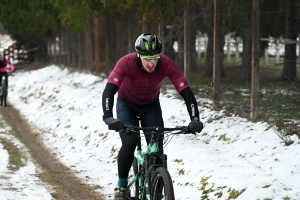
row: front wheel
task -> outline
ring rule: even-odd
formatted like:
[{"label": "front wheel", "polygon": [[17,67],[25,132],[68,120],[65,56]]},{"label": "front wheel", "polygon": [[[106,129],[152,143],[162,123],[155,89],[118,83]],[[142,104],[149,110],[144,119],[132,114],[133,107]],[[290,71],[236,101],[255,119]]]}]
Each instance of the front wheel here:
[{"label": "front wheel", "polygon": [[6,106],[7,96],[7,90],[6,86],[4,82],[2,82],[1,91],[1,105]]},{"label": "front wheel", "polygon": [[162,167],[159,167],[153,172],[151,180],[152,185],[151,186],[151,195],[153,200],[175,200],[173,185],[172,180],[169,173],[166,168]]}]

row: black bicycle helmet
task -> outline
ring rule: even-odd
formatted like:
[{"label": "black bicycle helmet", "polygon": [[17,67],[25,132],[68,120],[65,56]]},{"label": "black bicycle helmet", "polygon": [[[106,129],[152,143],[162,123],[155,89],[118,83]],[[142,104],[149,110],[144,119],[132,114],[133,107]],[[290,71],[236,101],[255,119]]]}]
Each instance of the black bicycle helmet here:
[{"label": "black bicycle helmet", "polygon": [[162,49],[162,44],[159,38],[159,37],[154,34],[150,33],[144,33],[138,37],[135,43],[135,49],[138,54],[147,56],[151,56],[156,55],[161,53]]}]

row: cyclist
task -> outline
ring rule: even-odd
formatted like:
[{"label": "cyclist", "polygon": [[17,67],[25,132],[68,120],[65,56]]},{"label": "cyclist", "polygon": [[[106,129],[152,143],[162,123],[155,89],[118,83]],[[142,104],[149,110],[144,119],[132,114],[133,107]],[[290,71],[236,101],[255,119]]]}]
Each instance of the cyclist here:
[{"label": "cyclist", "polygon": [[[139,126],[139,122],[136,116],[140,116],[141,126],[146,127],[151,127],[155,126],[162,127],[164,126],[159,98],[160,90],[165,77],[169,78],[186,103],[187,108],[191,121],[188,126],[190,132],[201,132],[203,125],[199,118],[199,112],[196,99],[186,80],[174,62],[168,57],[162,54],[162,45],[159,37],[151,33],[144,33],[139,36],[135,43],[135,48],[136,52],[126,55],[119,59],[109,77],[105,88],[102,95],[103,119],[108,126],[109,130],[119,131],[119,133],[122,143],[117,160],[119,180],[115,191],[115,200],[125,200],[128,180],[128,176],[134,157],[134,152],[140,138],[134,134],[124,134],[122,128],[126,125]],[[114,118],[113,114],[114,96],[118,92],[117,102],[116,106],[117,118]],[[158,143],[161,155],[163,153],[163,137]],[[147,142],[147,133],[144,134]]]},{"label": "cyclist", "polygon": [[2,83],[3,76],[5,76],[5,80],[6,88],[8,88],[8,76],[7,72],[9,69],[9,67],[11,71],[14,71],[15,70],[14,66],[13,66],[8,58],[6,58],[3,52],[0,52],[0,87]]}]

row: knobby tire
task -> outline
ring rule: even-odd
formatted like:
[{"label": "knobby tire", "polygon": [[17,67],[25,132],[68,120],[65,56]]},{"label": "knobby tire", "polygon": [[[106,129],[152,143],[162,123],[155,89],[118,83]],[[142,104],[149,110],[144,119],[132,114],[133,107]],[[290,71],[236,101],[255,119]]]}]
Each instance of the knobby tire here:
[{"label": "knobby tire", "polygon": [[0,92],[2,92],[1,97],[1,105],[6,106],[7,96],[7,89],[5,83],[6,82],[2,82],[2,86],[1,87],[2,91]]},{"label": "knobby tire", "polygon": [[170,175],[166,168],[162,167],[156,168],[152,175],[151,181],[152,183],[151,188],[151,192],[152,200],[160,200],[164,199],[171,200],[175,200],[174,191],[172,180]]}]

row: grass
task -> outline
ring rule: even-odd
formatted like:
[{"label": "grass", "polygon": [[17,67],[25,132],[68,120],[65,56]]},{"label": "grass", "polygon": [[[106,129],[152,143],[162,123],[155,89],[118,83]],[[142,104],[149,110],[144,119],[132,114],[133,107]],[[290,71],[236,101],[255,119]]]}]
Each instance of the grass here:
[{"label": "grass", "polygon": [[[25,151],[21,148],[10,139],[4,137],[0,137],[0,142],[3,146],[3,150],[4,149],[8,152],[9,156],[9,160],[8,167],[9,170],[16,171],[23,167],[27,164],[28,158]],[[5,135],[6,134],[10,135],[15,138],[19,140],[21,138],[16,128],[12,122],[8,120],[6,116],[8,114],[2,109],[0,109],[0,113],[4,120],[0,120],[0,127],[4,127],[8,125],[11,129],[6,131]]]},{"label": "grass", "polygon": [[[300,67],[297,67],[297,75],[295,81],[282,81],[281,76],[283,69],[283,65],[270,61],[266,66],[263,61],[265,60],[261,59],[260,69],[259,96],[259,115],[256,121],[262,121],[267,122],[280,134],[280,138],[288,145],[293,143],[289,137],[296,134],[300,139]],[[233,113],[246,118],[250,119],[251,103],[251,81],[241,81],[241,62],[228,62],[224,60],[225,77],[221,77],[220,96],[220,105],[225,111],[225,115],[230,115]],[[209,102],[213,99],[212,92],[212,88],[211,83],[213,79],[204,75],[205,67],[204,59],[197,59],[198,71],[192,71],[191,74],[190,86],[197,99],[204,99],[197,102],[203,106],[212,108],[212,104]],[[174,88],[169,80],[166,79],[166,88]],[[182,98],[179,94],[175,93],[175,97]],[[218,119],[211,119],[206,123],[211,123],[212,121]],[[164,92],[164,86],[162,91]]]},{"label": "grass", "polygon": [[219,136],[218,141],[221,141],[228,142],[229,144],[230,140],[230,139],[226,137],[226,134],[223,134]]},{"label": "grass", "polygon": [[4,138],[0,138],[0,142],[3,146],[3,149],[7,150],[7,151],[9,155],[9,164],[8,169],[13,170],[11,171],[16,171],[22,167],[26,166],[27,158],[25,155],[13,142],[9,140]]},{"label": "grass", "polygon": [[[209,200],[209,194],[211,193],[217,198],[221,198],[223,195],[226,196],[228,195],[228,198],[225,200],[236,199],[247,189],[245,188],[241,190],[232,189],[232,188],[227,189],[226,190],[227,186],[217,187],[213,184],[215,183],[209,183],[210,176],[206,176],[208,177],[202,177],[200,181],[202,186],[199,188],[202,192],[201,200]],[[226,195],[224,194],[227,193]]]},{"label": "grass", "polygon": [[[260,115],[258,120],[267,122],[273,125],[281,132],[287,135],[292,135],[297,134],[300,138],[300,79],[299,81],[300,73],[300,67],[297,68],[297,77],[299,78],[292,82],[290,81],[281,81],[281,75],[283,68],[282,64],[280,65],[276,65],[270,61],[266,67],[262,58],[260,69],[260,82],[259,111]],[[220,105],[229,112],[237,114],[243,117],[249,118],[250,114],[251,94],[251,81],[242,81],[240,77],[241,71],[241,62],[237,62],[233,61],[228,63],[225,58],[224,63],[226,77],[221,77],[220,96]],[[199,70],[191,73],[190,85],[197,98],[212,100],[212,86],[211,88],[212,77],[207,77],[203,75],[204,69],[204,60],[198,60]],[[207,104],[207,102],[200,102],[200,104],[204,104],[204,106],[212,106]]]}]

